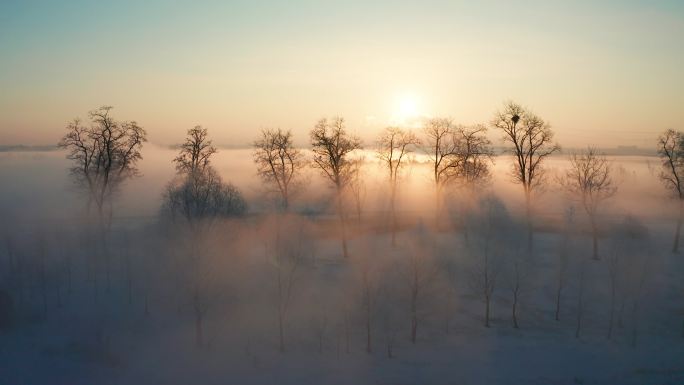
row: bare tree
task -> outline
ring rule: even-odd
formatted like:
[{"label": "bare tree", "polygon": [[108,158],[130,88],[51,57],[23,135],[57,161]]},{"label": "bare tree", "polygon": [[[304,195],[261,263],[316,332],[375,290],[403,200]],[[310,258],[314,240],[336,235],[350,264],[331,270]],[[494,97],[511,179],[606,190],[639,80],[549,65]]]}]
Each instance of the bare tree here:
[{"label": "bare tree", "polygon": [[479,186],[490,178],[490,166],[493,160],[494,153],[491,147],[491,142],[487,137],[487,126],[480,124],[468,126],[457,126],[454,131],[454,142],[456,145],[456,151],[457,160],[455,164],[455,176],[460,183],[469,190],[471,190]]},{"label": "bare tree", "polygon": [[513,327],[519,329],[518,312],[523,295],[527,288],[527,284],[529,281],[529,262],[523,258],[520,252],[516,250],[510,261],[509,282],[509,288],[511,292],[512,298],[511,318]]},{"label": "bare tree", "polygon": [[314,156],[313,163],[315,167],[320,169],[325,177],[333,184],[336,193],[337,209],[342,229],[342,235],[343,257],[348,257],[347,247],[345,217],[342,194],[353,176],[354,162],[350,157],[351,152],[362,148],[360,139],[347,133],[345,126],[344,119],[339,116],[330,120],[324,118],[319,120],[310,134],[312,149]]},{"label": "bare tree", "polygon": [[120,122],[113,119],[109,114],[112,107],[104,106],[89,112],[90,126],[84,126],[79,119],[74,119],[67,127],[67,134],[59,141],[58,146],[68,151],[67,158],[75,163],[70,171],[78,184],[86,188],[88,195],[88,208],[93,201],[96,205],[100,219],[111,218],[111,212],[104,212],[108,199],[116,189],[127,179],[138,175],[137,163],[142,157],[140,152],[142,145],[146,140],[146,132],[134,121],[128,121]]},{"label": "bare tree", "polygon": [[456,145],[454,169],[454,176],[455,180],[465,192],[465,196],[461,196],[461,210],[460,221],[462,225],[464,237],[468,241],[467,205],[467,201],[471,201],[477,194],[476,190],[483,187],[490,179],[491,176],[490,167],[493,162],[494,153],[491,147],[491,141],[486,137],[487,129],[485,125],[477,124],[469,126],[458,125],[453,132],[453,140]]},{"label": "bare tree", "polygon": [[658,154],[662,160],[662,169],[660,174],[660,178],[663,182],[666,188],[673,193],[677,200],[678,204],[678,213],[677,222],[672,251],[674,253],[678,252],[680,235],[684,213],[684,186],[682,185],[684,176],[684,133],[670,129],[664,132],[658,139]]},{"label": "bare tree", "polygon": [[394,352],[397,336],[401,329],[399,319],[401,315],[398,310],[400,308],[399,304],[400,300],[397,291],[394,287],[385,281],[380,288],[377,302],[378,317],[381,323],[383,340],[387,357],[391,360],[394,356]]},{"label": "bare tree", "polygon": [[555,295],[556,299],[555,318],[556,322],[560,320],[562,294],[565,287],[567,276],[569,257],[571,246],[571,233],[574,216],[574,207],[570,206],[565,212],[565,224],[561,240],[558,251],[559,257],[557,275],[557,283]]},{"label": "bare tree", "polygon": [[586,306],[585,299],[586,281],[587,267],[586,258],[581,258],[580,263],[578,274],[578,289],[576,311],[576,318],[575,337],[579,339],[580,338],[582,323],[584,317],[585,307]]},{"label": "bare tree", "polygon": [[201,172],[210,166],[210,157],[217,152],[216,148],[212,145],[212,141],[208,139],[208,130],[199,125],[187,130],[187,136],[185,141],[180,147],[179,155],[173,160],[176,166],[176,170],[180,173],[186,173]]},{"label": "bare tree", "polygon": [[454,140],[454,133],[455,127],[451,119],[445,118],[434,118],[426,121],[423,129],[426,139],[424,142],[426,154],[430,157],[430,160],[435,188],[435,205],[436,223],[439,224],[439,215],[443,189],[453,178],[456,173],[455,169],[457,164],[457,144]]},{"label": "bare tree", "polygon": [[347,186],[350,193],[351,193],[356,215],[357,222],[360,227],[361,224],[363,207],[366,196],[366,187],[362,165],[364,164],[365,157],[361,157],[353,161],[353,165],[352,176]]},{"label": "bare tree", "polygon": [[146,140],[146,132],[134,121],[116,121],[110,116],[111,106],[104,106],[89,112],[90,126],[84,126],[79,119],[74,119],[67,127],[67,134],[59,141],[58,146],[68,151],[67,158],[74,163],[70,171],[78,186],[86,191],[88,196],[87,207],[89,212],[93,202],[96,206],[100,239],[99,244],[101,252],[105,259],[107,283],[107,288],[110,288],[110,258],[107,244],[108,240],[107,234],[111,224],[112,212],[112,197],[124,181],[139,174],[137,166],[138,161],[142,159],[141,150],[143,144]]},{"label": "bare tree", "polygon": [[40,288],[42,303],[42,314],[44,319],[47,318],[48,308],[47,291],[48,293],[48,282],[47,263],[48,251],[47,240],[46,242],[44,231],[40,230],[36,236],[37,240],[36,244],[37,250],[36,250],[38,262],[36,268],[37,281]]},{"label": "bare tree", "polygon": [[616,300],[618,292],[618,288],[620,275],[620,258],[617,250],[614,248],[608,256],[608,268],[610,287],[610,312],[607,338],[611,339],[613,334]]},{"label": "bare tree", "polygon": [[498,285],[499,275],[501,270],[499,252],[499,238],[504,232],[502,226],[505,221],[505,210],[500,201],[494,197],[489,196],[483,198],[480,202],[478,214],[474,221],[474,226],[476,241],[471,246],[471,253],[474,257],[468,284],[471,290],[483,300],[485,306],[484,317],[484,327],[490,327],[491,302],[495,289]]},{"label": "bare tree", "polygon": [[4,245],[5,253],[7,256],[9,265],[7,271],[8,274],[7,279],[9,286],[15,293],[17,301],[16,305],[19,306],[23,305],[24,299],[25,287],[24,276],[25,278],[26,263],[25,259],[20,256],[13,236],[14,235],[8,232],[4,238]]},{"label": "bare tree", "polygon": [[181,220],[188,225],[193,232],[200,232],[218,218],[240,216],[246,212],[246,204],[239,190],[231,184],[224,183],[216,171],[212,168],[207,168],[202,171],[197,171],[184,175],[178,175],[167,187],[163,198],[162,215],[174,221]]},{"label": "bare tree", "polygon": [[364,323],[366,335],[366,353],[372,353],[373,347],[373,325],[378,288],[373,276],[374,271],[371,258],[364,258],[360,261],[361,299],[364,316]]},{"label": "bare tree", "polygon": [[209,280],[206,275],[210,273],[211,269],[206,262],[207,246],[204,240],[217,219],[244,215],[246,208],[246,204],[241,194],[234,186],[224,183],[218,174],[210,165],[210,157],[216,152],[208,139],[207,130],[197,126],[188,131],[188,137],[174,161],[178,174],[174,180],[169,183],[164,194],[161,211],[162,217],[170,219],[172,223],[186,226],[190,233],[189,241],[190,249],[189,256],[191,280],[190,300],[195,318],[195,337],[197,346],[203,346],[203,322],[209,307],[208,290]]},{"label": "bare tree", "polygon": [[266,129],[261,131],[261,137],[253,143],[254,150],[253,157],[257,168],[257,172],[264,183],[271,186],[280,196],[280,205],[284,210],[288,210],[290,204],[291,196],[294,191],[299,174],[304,165],[303,157],[300,151],[294,147],[291,132],[278,129]]},{"label": "bare tree", "polygon": [[460,266],[455,255],[450,253],[440,257],[440,270],[442,273],[443,279],[441,279],[439,283],[440,287],[438,290],[444,293],[440,305],[444,321],[444,330],[445,334],[449,334],[451,330],[451,322],[458,300],[458,289],[461,277],[459,274]]},{"label": "bare tree", "polygon": [[224,183],[219,175],[210,164],[211,156],[217,152],[208,138],[208,130],[198,125],[187,131],[186,141],[180,147],[179,154],[174,160],[177,172],[176,178],[168,185],[164,195],[162,213],[173,220],[182,219],[195,231],[201,231],[200,227],[216,218],[242,215],[246,210],[246,204],[241,194],[233,185]]},{"label": "bare tree", "polygon": [[635,346],[638,331],[639,311],[643,297],[646,281],[650,274],[653,254],[650,248],[650,235],[646,226],[638,219],[628,215],[622,222],[617,225],[613,232],[613,245],[612,252],[608,257],[608,268],[611,298],[610,302],[608,330],[607,338],[611,339],[614,333],[615,310],[617,303],[617,298],[621,296],[622,302],[631,302],[631,343]]},{"label": "bare tree", "polygon": [[398,127],[387,127],[380,135],[377,143],[378,147],[378,157],[388,172],[390,188],[390,207],[392,218],[392,245],[396,245],[397,218],[396,213],[396,196],[400,171],[405,164],[408,156],[421,142],[413,132],[404,130]]},{"label": "bare tree", "polygon": [[408,280],[409,298],[409,305],[411,321],[411,329],[410,334],[411,342],[415,345],[417,338],[417,333],[420,320],[424,317],[423,313],[422,304],[425,300],[426,293],[430,288],[436,275],[436,271],[429,260],[426,260],[427,257],[414,252],[408,258],[405,275]]},{"label": "bare tree", "polygon": [[550,155],[560,150],[560,146],[552,143],[553,133],[549,124],[531,111],[511,101],[504,104],[504,108],[496,113],[490,125],[504,132],[504,140],[510,143],[512,153],[514,157],[513,168],[513,174],[515,181],[521,184],[524,190],[528,223],[528,248],[532,251],[533,239],[532,208],[533,193],[541,187],[544,181],[543,161]]},{"label": "bare tree", "polygon": [[598,247],[598,236],[597,215],[601,204],[615,194],[617,189],[611,176],[611,168],[610,164],[604,155],[600,154],[595,148],[589,147],[586,151],[580,154],[573,154],[570,158],[570,169],[567,170],[562,180],[562,184],[570,195],[578,198],[589,218],[592,231],[593,249],[592,255],[594,260],[599,260]]},{"label": "bare tree", "polygon": [[276,217],[276,234],[275,249],[273,263],[275,269],[276,275],[278,331],[279,339],[278,343],[280,352],[284,352],[286,348],[285,335],[285,329],[287,321],[294,288],[299,270],[303,260],[303,244],[304,238],[302,225],[298,226],[299,230],[298,235],[293,238],[282,237],[280,217]]},{"label": "bare tree", "polygon": [[328,331],[328,318],[327,309],[323,306],[315,306],[315,314],[311,316],[310,322],[311,328],[313,331],[317,342],[318,348],[318,352],[322,354],[324,350],[324,345]]}]

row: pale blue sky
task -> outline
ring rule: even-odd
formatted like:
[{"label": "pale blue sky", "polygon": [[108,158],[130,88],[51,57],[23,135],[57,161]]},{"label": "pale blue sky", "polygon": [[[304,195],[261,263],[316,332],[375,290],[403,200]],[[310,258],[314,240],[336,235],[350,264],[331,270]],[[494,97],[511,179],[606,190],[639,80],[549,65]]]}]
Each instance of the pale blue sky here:
[{"label": "pale blue sky", "polygon": [[218,144],[249,144],[258,128],[274,126],[292,128],[301,143],[318,116],[340,114],[346,116],[351,129],[370,141],[380,127],[392,121],[404,99],[410,99],[418,115],[446,115],[464,123],[487,121],[502,101],[511,98],[529,106],[554,124],[560,144],[579,146],[587,144],[609,145],[618,132],[620,144],[651,145],[658,132],[668,127],[683,129],[684,112],[684,1],[525,2],[393,1],[178,1],[174,2],[150,1],[0,1],[0,144],[53,143],[60,137],[68,120],[102,104],[114,105],[116,117],[136,120],[148,129],[151,141],[166,144],[180,141],[186,129],[198,123],[209,127]]}]

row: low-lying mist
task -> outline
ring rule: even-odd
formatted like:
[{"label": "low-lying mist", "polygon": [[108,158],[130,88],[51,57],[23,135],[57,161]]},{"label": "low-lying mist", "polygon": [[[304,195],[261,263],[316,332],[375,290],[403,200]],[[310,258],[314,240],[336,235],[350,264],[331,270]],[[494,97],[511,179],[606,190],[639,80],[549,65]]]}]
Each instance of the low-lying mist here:
[{"label": "low-lying mist", "polygon": [[[556,181],[570,165],[565,155],[548,158],[545,185],[534,197],[533,243],[529,245],[524,190],[512,180],[510,156],[496,156],[489,183],[471,193],[454,184],[437,205],[429,165],[419,155],[411,158],[398,181],[396,241],[391,239],[390,190],[383,167],[370,150],[356,155],[363,158],[359,191],[344,198],[344,230],[336,217],[335,194],[318,171],[308,168],[287,212],[279,211],[256,173],[250,149],[220,150],[211,161],[221,178],[240,189],[249,208],[244,216],[173,225],[159,216],[164,192],[176,173],[172,164],[177,151],[148,145],[138,166],[140,175],[125,182],[112,201],[113,222],[106,236],[85,212],[84,197],[68,174],[69,163],[61,151],[0,153],[0,266],[0,384],[217,383],[413,383],[417,378],[432,383],[641,383],[639,378],[656,383],[684,381],[683,257],[670,252],[678,208],[658,179],[659,160],[654,157],[609,156],[618,192],[601,206],[598,217],[598,259],[592,259],[592,230],[580,201],[566,194]],[[343,257],[341,237],[348,239],[349,257]]]}]

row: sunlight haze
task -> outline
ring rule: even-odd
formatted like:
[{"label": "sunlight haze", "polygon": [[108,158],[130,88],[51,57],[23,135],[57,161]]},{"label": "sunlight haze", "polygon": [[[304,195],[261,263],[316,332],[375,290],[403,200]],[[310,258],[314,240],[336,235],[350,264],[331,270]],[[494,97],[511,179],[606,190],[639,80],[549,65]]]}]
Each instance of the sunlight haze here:
[{"label": "sunlight haze", "polygon": [[[150,142],[165,145],[179,143],[187,129],[199,123],[211,129],[217,145],[249,146],[256,131],[269,126],[293,130],[298,145],[308,144],[308,131],[320,117],[339,115],[346,117],[349,129],[371,143],[382,127],[420,116],[449,116],[465,124],[488,121],[504,100],[513,99],[529,107],[552,123],[559,142],[572,147],[590,144],[652,146],[658,132],[682,122],[684,78],[683,69],[684,3],[677,1],[531,2],[399,1],[320,1],[136,2],[42,1],[32,2],[11,0],[0,2],[0,144],[54,144],[62,136],[67,121],[101,105],[113,105],[116,118],[136,121],[148,131]],[[499,134],[489,133],[498,142]]]}]

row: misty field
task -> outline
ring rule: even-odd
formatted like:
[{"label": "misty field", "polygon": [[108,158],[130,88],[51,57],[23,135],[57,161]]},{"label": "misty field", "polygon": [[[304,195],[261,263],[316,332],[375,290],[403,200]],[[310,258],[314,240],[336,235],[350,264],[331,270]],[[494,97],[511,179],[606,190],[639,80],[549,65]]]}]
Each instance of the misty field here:
[{"label": "misty field", "polygon": [[307,0],[53,1],[0,0],[0,385],[684,385],[684,50],[684,0],[623,1]]},{"label": "misty field", "polygon": [[70,165],[63,151],[0,152],[0,238],[0,384],[271,384],[680,384],[684,382],[684,257],[671,251],[678,207],[659,180],[661,160],[654,156],[608,156],[617,191],[601,208],[598,217],[598,254],[592,258],[592,233],[587,214],[555,181],[571,165],[566,154],[547,158],[547,181],[534,202],[534,239],[530,248],[523,190],[511,177],[509,156],[495,157],[490,183],[471,194],[457,187],[446,187],[442,205],[436,206],[429,159],[418,153],[410,158],[397,182],[396,218],[391,215],[388,183],[380,161],[371,150],[355,154],[361,166],[360,187],[343,202],[346,258],[343,253],[334,192],[316,169],[302,169],[303,188],[291,198],[288,211],[277,210],[257,174],[251,149],[219,149],[211,163],[220,177],[241,191],[247,206],[245,214],[190,227],[175,226],[164,220],[162,200],[175,171],[172,162],[178,150],[147,145],[137,176],[124,183],[112,201],[111,227],[104,238],[83,210],[83,199],[67,171]]}]

